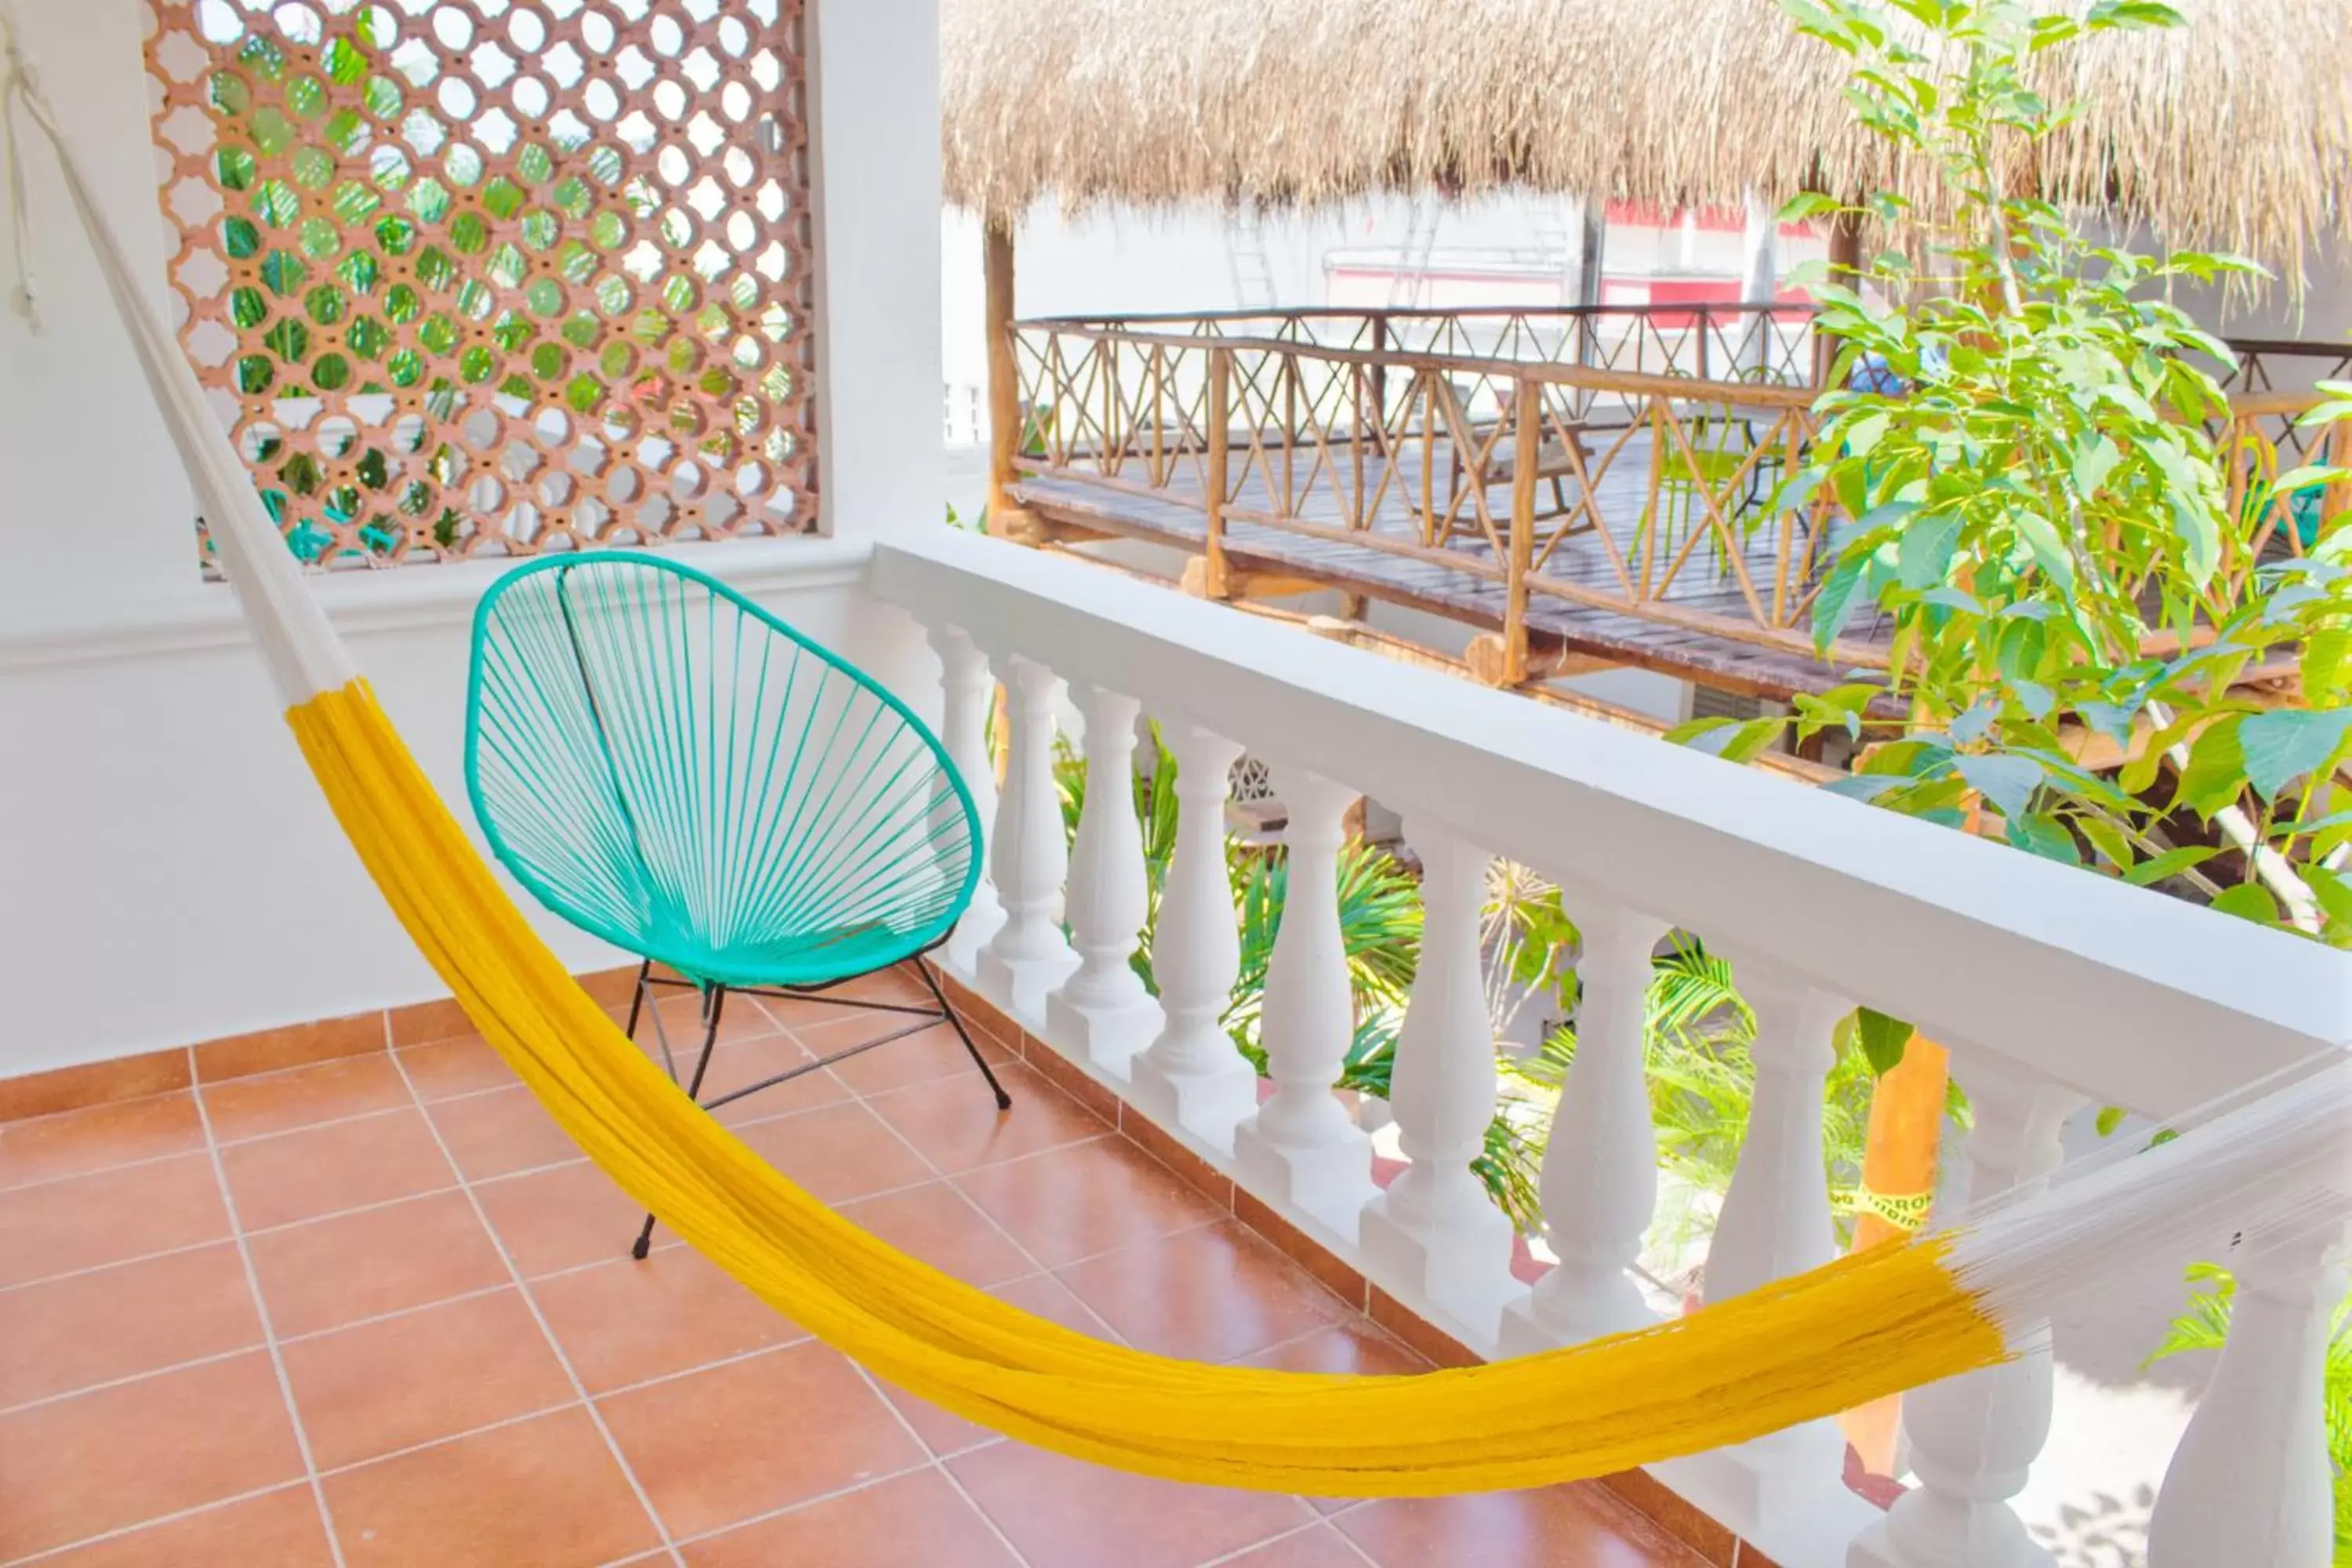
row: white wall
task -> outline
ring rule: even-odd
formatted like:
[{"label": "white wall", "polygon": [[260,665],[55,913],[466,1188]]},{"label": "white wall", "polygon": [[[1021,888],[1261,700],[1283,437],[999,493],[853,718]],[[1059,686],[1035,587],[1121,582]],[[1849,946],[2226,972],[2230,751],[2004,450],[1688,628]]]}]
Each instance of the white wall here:
[{"label": "white wall", "polygon": [[[226,588],[198,577],[189,497],[44,149],[29,144],[33,240],[47,331],[0,315],[0,992],[11,999],[11,1026],[0,1035],[0,1077],[428,998],[441,990],[377,899],[307,776]],[[691,545],[692,557],[890,681],[921,691],[936,668],[909,621],[858,587],[868,539],[891,527],[937,524],[941,482],[938,402],[936,62],[908,44],[935,33],[931,0],[819,0],[816,54],[824,79],[813,163],[852,220],[819,229],[820,255],[856,288],[825,290],[817,339],[832,384],[820,409],[825,519],[835,538]],[[463,821],[462,710],[471,606],[500,563],[335,574],[316,584],[388,710]],[[26,43],[81,147],[102,205],[134,251],[162,254],[136,0],[19,0]],[[536,922],[568,963],[589,968],[623,958],[544,916]],[[13,240],[0,210],[0,256]]]}]

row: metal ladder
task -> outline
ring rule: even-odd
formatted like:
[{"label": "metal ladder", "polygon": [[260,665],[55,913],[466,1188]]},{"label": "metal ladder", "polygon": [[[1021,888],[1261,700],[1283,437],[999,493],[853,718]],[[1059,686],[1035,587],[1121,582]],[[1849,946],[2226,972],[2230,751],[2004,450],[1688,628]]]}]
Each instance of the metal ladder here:
[{"label": "metal ladder", "polygon": [[1391,284],[1390,305],[1393,308],[1408,308],[1419,304],[1434,245],[1441,216],[1439,203],[1424,195],[1415,195],[1412,201],[1408,233]]},{"label": "metal ladder", "polygon": [[1244,204],[1235,207],[1228,225],[1228,262],[1237,306],[1244,310],[1271,309],[1276,300],[1261,214],[1254,205]]}]

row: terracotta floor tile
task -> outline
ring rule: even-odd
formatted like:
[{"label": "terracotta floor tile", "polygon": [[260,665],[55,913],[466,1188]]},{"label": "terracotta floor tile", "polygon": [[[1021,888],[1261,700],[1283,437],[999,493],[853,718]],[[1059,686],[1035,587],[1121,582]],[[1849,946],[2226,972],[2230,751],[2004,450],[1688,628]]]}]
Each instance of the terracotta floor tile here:
[{"label": "terracotta floor tile", "polygon": [[822,1201],[837,1204],[930,1180],[936,1173],[863,1103],[849,1103],[819,1109],[741,1129],[742,1142]]},{"label": "terracotta floor tile", "polygon": [[[900,1020],[898,1016],[803,998],[759,997],[760,1006],[778,1026],[802,1037],[804,1042],[817,1047],[819,1055],[886,1033]],[[820,1033],[835,1037],[825,1046],[816,1047]],[[929,1005],[929,997],[909,1000],[915,1005]]]},{"label": "terracotta floor tile", "polygon": [[1002,1435],[956,1415],[884,1381],[881,1385],[886,1397],[933,1456],[945,1458],[1003,1440]]},{"label": "terracotta floor tile", "polygon": [[10,1559],[299,1478],[302,1463],[276,1376],[266,1352],[177,1370],[0,1416],[0,1561]]},{"label": "terracotta floor tile", "polygon": [[139,1099],[0,1125],[0,1187],[8,1187],[203,1149],[204,1132],[193,1096],[185,1092]]},{"label": "terracotta floor tile", "polygon": [[1013,1104],[1001,1112],[977,1071],[873,1097],[866,1103],[919,1148],[941,1171],[952,1173],[1106,1135],[1109,1127],[1036,1073],[1019,1064],[1008,1064],[996,1070]]},{"label": "terracotta floor tile", "polygon": [[333,1558],[314,1493],[307,1483],[298,1484],[118,1535],[41,1560],[41,1568],[197,1568],[212,1564],[234,1564],[236,1568],[331,1568]]},{"label": "terracotta floor tile", "polygon": [[282,1337],[311,1333],[363,1319],[419,1307],[502,1284],[510,1279],[505,1260],[462,1192],[452,1190],[258,1234],[247,1243],[274,1330]]},{"label": "terracotta floor tile", "polygon": [[519,1086],[485,1093],[433,1101],[426,1110],[468,1182],[479,1182],[528,1170],[583,1160],[580,1148],[554,1121],[529,1089]]},{"label": "terracotta floor tile", "polygon": [[394,1053],[420,1099],[429,1101],[456,1095],[518,1085],[516,1076],[490,1045],[476,1033],[400,1049]]},{"label": "terracotta floor tile", "polygon": [[1222,1214],[1205,1196],[1123,1139],[1107,1137],[1016,1161],[982,1167],[953,1178],[958,1185],[1044,1265],[1058,1267],[1139,1240],[1216,1221]]},{"label": "terracotta floor tile", "polygon": [[598,1404],[631,1468],[666,1522],[677,1536],[698,1534],[922,1463],[929,1458],[845,1359],[813,1341],[603,1399]]},{"label": "terracotta floor tile", "polygon": [[14,1284],[225,1237],[230,1233],[227,1216],[209,1155],[197,1153],[81,1175],[0,1193],[0,1285]]},{"label": "terracotta floor tile", "polygon": [[806,1332],[691,1249],[682,1247],[656,1252],[642,1262],[626,1257],[535,1282],[531,1292],[583,1383],[593,1394],[688,1370],[754,1350],[806,1338]]},{"label": "terracotta floor tile", "polygon": [[[526,1278],[595,1262],[625,1258],[641,1225],[644,1211],[593,1164],[582,1163],[482,1184],[474,1190],[498,1239]],[[665,1237],[656,1232],[656,1246],[663,1245]]]},{"label": "terracotta floor tile", "polygon": [[1472,1563],[1489,1568],[1702,1568],[1699,1557],[1668,1540],[1598,1487],[1589,1485],[1435,1499],[1381,1500],[1351,1509],[1331,1521],[1384,1568],[1446,1568]]},{"label": "terracotta floor tile", "polygon": [[[952,1028],[943,1022],[900,1038],[878,1045],[836,1065],[834,1070],[859,1094],[874,1094],[947,1079],[979,1078],[979,1070]],[[803,1043],[822,1056],[841,1050],[869,1036],[848,1033],[844,1024],[835,1023],[800,1032]],[[976,1032],[972,1037],[992,1067],[1001,1067],[1012,1058],[992,1041]],[[895,1015],[877,1015],[888,1021],[884,1034],[917,1020]],[[979,1089],[986,1099],[984,1080]]]},{"label": "terracotta floor tile", "polygon": [[511,1289],[438,1305],[287,1343],[281,1349],[294,1398],[320,1469],[338,1468],[573,1400],[576,1395],[520,1291]]},{"label": "terracotta floor tile", "polygon": [[949,1460],[949,1468],[1034,1568],[1097,1568],[1115,1562],[1122,1568],[1188,1568],[1308,1524],[1316,1517],[1297,1498],[1175,1483],[1106,1469],[1016,1443],[1004,1443]]},{"label": "terracotta floor tile", "polygon": [[1279,1539],[1231,1559],[1219,1568],[1366,1568],[1366,1557],[1328,1522]]},{"label": "terracotta floor tile", "polygon": [[227,1242],[26,1286],[0,1299],[0,1408],[263,1343],[260,1321],[236,1246]]},{"label": "terracotta floor tile", "polygon": [[411,1103],[410,1089],[387,1053],[371,1053],[269,1074],[208,1084],[202,1089],[215,1139],[228,1142],[320,1122],[394,1109]]},{"label": "terracotta floor tile", "polygon": [[1424,1359],[1371,1326],[1359,1320],[1339,1322],[1276,1346],[1239,1359],[1239,1364],[1291,1371],[1365,1375],[1392,1375],[1418,1373],[1431,1369]]},{"label": "terracotta floor tile", "polygon": [[1119,1334],[1061,1280],[1048,1273],[991,1288],[989,1293],[1014,1306],[1076,1331],[1115,1342],[1123,1342]]},{"label": "terracotta floor tile", "polygon": [[459,1438],[328,1476],[323,1482],[348,1568],[585,1568],[656,1547],[659,1536],[585,1410],[575,1408]]},{"label": "terracotta floor tile", "polygon": [[[662,988],[657,1005],[671,1052],[677,1060],[682,1078],[701,1047],[705,1029],[700,999],[698,994]],[[722,1046],[778,1032],[782,1026],[760,1005],[758,998],[730,994],[722,1007],[718,1038]],[[635,1037],[652,1054],[659,1055],[651,1015],[641,1016]],[[618,1011],[621,1023],[626,1026],[625,1003]]]},{"label": "terracotta floor tile", "polygon": [[689,1568],[779,1568],[787,1564],[815,1568],[1022,1568],[984,1519],[937,1470],[924,1469],[822,1501],[782,1516],[731,1531],[683,1549]]},{"label": "terracotta floor tile", "polygon": [[242,1225],[248,1232],[451,1186],[456,1178],[422,1113],[411,1109],[279,1134],[224,1148],[220,1155]]},{"label": "terracotta floor tile", "polygon": [[1346,1309],[1299,1269],[1239,1225],[1228,1222],[1134,1246],[1056,1271],[1066,1285],[1138,1348],[1188,1359],[1221,1362],[1252,1354],[1342,1319]]},{"label": "terracotta floor tile", "polygon": [[[715,1052],[700,1096],[705,1101],[813,1062],[814,1058],[792,1037],[779,1034],[723,1047]],[[732,1127],[848,1100],[851,1092],[829,1069],[821,1068],[758,1090],[711,1112],[720,1121]],[[690,1064],[681,1064],[681,1072],[690,1074]]]},{"label": "terracotta floor tile", "polygon": [[971,1201],[945,1181],[936,1182],[841,1206],[841,1215],[895,1247],[973,1286],[987,1287],[1036,1272],[1037,1265],[1005,1236]]}]

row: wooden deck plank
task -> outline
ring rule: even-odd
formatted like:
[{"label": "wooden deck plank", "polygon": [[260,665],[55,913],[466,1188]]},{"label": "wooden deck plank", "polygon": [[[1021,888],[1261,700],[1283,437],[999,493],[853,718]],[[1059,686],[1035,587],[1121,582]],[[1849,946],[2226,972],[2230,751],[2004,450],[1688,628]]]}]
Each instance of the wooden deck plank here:
[{"label": "wooden deck plank", "polygon": [[[1466,496],[1448,548],[1468,570],[1228,515],[1224,553],[1239,571],[1308,580],[1493,631],[1503,626],[1505,584],[1475,569],[1493,563],[1494,546]],[[1531,594],[1527,618],[1533,649],[1585,655],[1648,668],[1725,689],[1780,700],[1840,684],[1843,671],[1809,656],[1538,593]],[[1030,472],[1016,487],[1021,504],[1048,518],[1199,553],[1207,548],[1202,464],[1187,460],[1171,465],[1167,485],[1147,491],[1148,465],[1131,457],[1116,466],[1110,484],[1091,471]],[[1280,466],[1238,447],[1233,455],[1234,510],[1294,516],[1328,530],[1346,529],[1355,490],[1352,460],[1342,445],[1329,463],[1298,453],[1287,511],[1275,491]],[[1674,607],[1748,620],[1748,601],[1715,541],[1703,539],[1658,597]],[[1594,485],[1599,509],[1620,556],[1637,551],[1636,525],[1649,501],[1648,455],[1637,435]],[[1418,514],[1421,456],[1409,443],[1384,488],[1381,457],[1366,454],[1367,492],[1380,495],[1369,529],[1377,537],[1419,543],[1425,538]],[[1588,529],[1558,543],[1538,575],[1588,590],[1616,595],[1623,586],[1606,543]],[[1759,595],[1769,595],[1775,569],[1773,539],[1761,530],[1738,553]],[[1496,485],[1487,495],[1496,541],[1507,537],[1508,487]],[[1554,503],[1548,487],[1538,486],[1539,506]],[[1442,457],[1436,491],[1447,491]]]}]

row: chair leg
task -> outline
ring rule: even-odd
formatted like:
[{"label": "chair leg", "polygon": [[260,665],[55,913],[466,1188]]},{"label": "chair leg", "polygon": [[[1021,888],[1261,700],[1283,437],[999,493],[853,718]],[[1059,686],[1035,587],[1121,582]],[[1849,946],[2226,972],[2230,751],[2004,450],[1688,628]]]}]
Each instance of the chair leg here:
[{"label": "chair leg", "polygon": [[[726,988],[723,984],[713,984],[704,994],[705,1038],[687,1090],[688,1097],[698,1099],[714,1047],[721,1016]],[[631,1250],[633,1258],[642,1260],[648,1257],[651,1238],[656,1217],[648,1212]]]},{"label": "chair leg", "polygon": [[1009,1110],[1013,1101],[973,1042],[963,1022],[948,1001],[935,976],[919,957],[908,961],[922,978],[938,1003],[942,1014],[950,1024],[993,1092],[999,1110]]},{"label": "chair leg", "polygon": [[628,1018],[625,1032],[633,1039],[641,1016],[641,1012],[648,987],[651,960],[646,959],[641,962],[633,991]]}]

